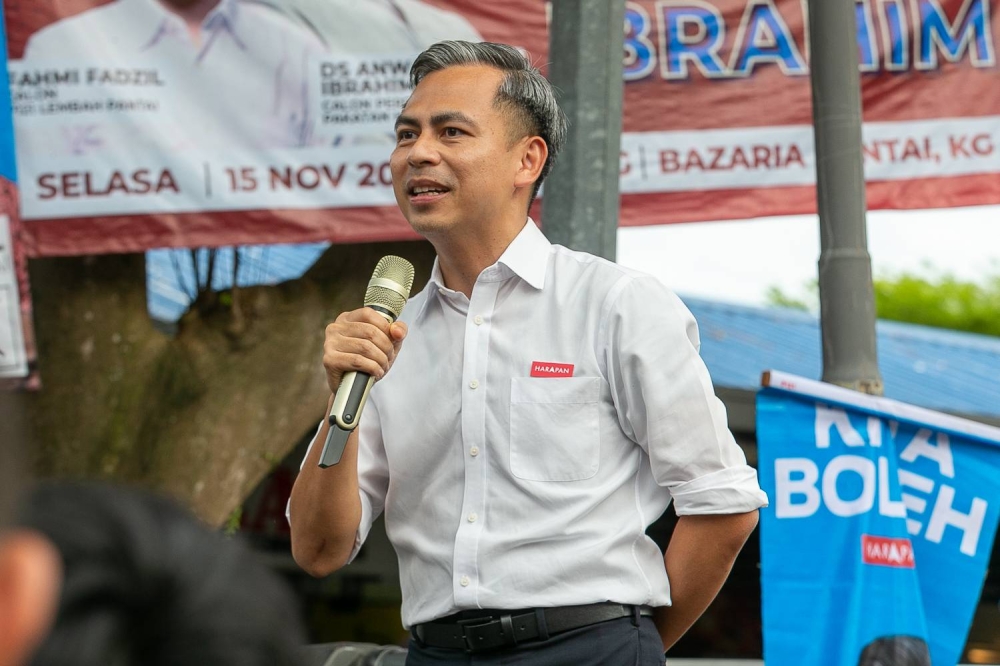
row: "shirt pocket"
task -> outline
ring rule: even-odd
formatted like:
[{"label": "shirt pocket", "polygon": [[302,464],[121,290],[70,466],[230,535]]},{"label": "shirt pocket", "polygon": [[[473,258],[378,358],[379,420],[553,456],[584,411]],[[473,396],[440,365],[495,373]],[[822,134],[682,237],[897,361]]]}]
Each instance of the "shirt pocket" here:
[{"label": "shirt pocket", "polygon": [[601,381],[600,377],[546,378],[513,377],[511,387],[510,424],[510,468],[513,475],[519,479],[533,481],[574,481],[592,478],[598,473],[600,458],[599,405]]}]

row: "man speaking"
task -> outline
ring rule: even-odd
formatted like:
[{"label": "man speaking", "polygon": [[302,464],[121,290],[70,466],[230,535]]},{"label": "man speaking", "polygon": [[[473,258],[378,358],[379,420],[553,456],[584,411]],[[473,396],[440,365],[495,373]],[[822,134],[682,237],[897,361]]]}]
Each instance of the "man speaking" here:
[{"label": "man speaking", "polygon": [[[429,282],[393,324],[369,307],[342,314],[327,328],[323,362],[334,394],[346,372],[362,372],[377,378],[359,427],[350,437],[340,463],[324,470],[317,465],[329,425],[322,424],[293,490],[289,506],[294,559],[312,575],[325,576],[352,560],[381,511],[400,564],[403,624],[412,632],[407,664],[470,664],[481,653],[530,665],[662,665],[664,652],[690,627],[716,595],[767,500],[727,427],[725,413],[699,355],[697,325],[681,301],[653,278],[548,242],[526,213],[565,139],[565,121],[548,83],[519,51],[501,44],[456,42],[438,42],[418,56],[410,72],[415,88],[398,119],[391,165],[396,200],[411,226],[430,241],[438,253]],[[644,531],[673,501],[680,518],[665,557]]]}]

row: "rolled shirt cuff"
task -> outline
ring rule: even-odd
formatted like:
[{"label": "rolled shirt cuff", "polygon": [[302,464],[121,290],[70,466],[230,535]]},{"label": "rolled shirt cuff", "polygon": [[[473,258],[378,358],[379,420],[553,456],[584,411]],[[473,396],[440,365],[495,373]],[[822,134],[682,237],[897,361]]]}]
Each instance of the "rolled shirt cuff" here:
[{"label": "rolled shirt cuff", "polygon": [[744,465],[714,472],[669,488],[674,501],[677,515],[699,515],[747,513],[768,505],[768,498],[759,486],[756,470],[749,466]]}]

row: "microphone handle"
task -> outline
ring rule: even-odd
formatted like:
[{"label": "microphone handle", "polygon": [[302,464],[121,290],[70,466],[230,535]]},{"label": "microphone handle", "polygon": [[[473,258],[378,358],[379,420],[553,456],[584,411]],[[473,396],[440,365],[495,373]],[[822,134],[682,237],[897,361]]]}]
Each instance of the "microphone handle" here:
[{"label": "microphone handle", "polygon": [[320,468],[325,468],[338,464],[341,459],[349,437],[356,427],[362,410],[366,402],[371,387],[374,382],[372,377],[366,374],[352,371],[343,376],[329,416],[329,428],[319,462]]},{"label": "microphone handle", "polygon": [[364,373],[352,371],[344,374],[333,403],[329,417],[330,425],[339,427],[346,430],[352,430],[356,427],[374,381],[372,377]]}]

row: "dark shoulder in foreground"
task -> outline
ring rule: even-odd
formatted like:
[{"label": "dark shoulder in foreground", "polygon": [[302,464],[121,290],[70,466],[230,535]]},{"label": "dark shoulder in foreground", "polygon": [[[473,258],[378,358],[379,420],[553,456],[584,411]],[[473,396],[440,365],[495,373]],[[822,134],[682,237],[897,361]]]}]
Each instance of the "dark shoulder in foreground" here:
[{"label": "dark shoulder in foreground", "polygon": [[172,501],[144,491],[87,483],[52,483],[39,486],[26,500],[19,523],[43,534],[57,547],[64,564],[63,590],[54,626],[31,662],[32,666],[188,666],[290,666],[296,662],[304,637],[293,598],[275,574],[261,565],[238,539],[230,539],[211,529]]}]

